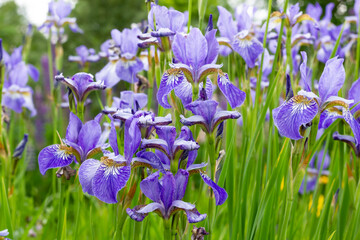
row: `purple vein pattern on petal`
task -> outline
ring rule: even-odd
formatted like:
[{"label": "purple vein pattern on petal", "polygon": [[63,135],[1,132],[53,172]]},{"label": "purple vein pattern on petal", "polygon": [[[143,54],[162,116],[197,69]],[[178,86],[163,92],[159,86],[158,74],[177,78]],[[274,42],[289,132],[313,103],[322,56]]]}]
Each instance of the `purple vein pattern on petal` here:
[{"label": "purple vein pattern on petal", "polygon": [[303,138],[299,131],[301,126],[310,122],[311,122],[318,112],[318,107],[317,102],[313,100],[301,95],[297,95],[289,100],[290,101],[285,101],[282,105],[275,109],[273,111],[274,124],[276,125],[278,129],[280,134],[286,137],[296,140]]}]

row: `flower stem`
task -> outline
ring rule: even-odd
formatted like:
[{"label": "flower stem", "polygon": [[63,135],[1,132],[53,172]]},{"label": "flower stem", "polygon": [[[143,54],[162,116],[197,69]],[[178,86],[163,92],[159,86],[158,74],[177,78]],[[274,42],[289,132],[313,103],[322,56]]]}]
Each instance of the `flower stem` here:
[{"label": "flower stem", "polygon": [[170,219],[164,219],[164,240],[170,240],[172,236],[171,235],[171,223]]},{"label": "flower stem", "polygon": [[[210,173],[211,173],[210,177],[215,181],[216,155],[215,142],[213,134],[208,134],[207,137],[207,144],[210,163]],[[212,228],[214,212],[215,208],[214,203],[213,191],[214,190],[210,189],[210,193],[208,209],[208,225],[207,229],[208,229],[211,235],[212,232]]]}]

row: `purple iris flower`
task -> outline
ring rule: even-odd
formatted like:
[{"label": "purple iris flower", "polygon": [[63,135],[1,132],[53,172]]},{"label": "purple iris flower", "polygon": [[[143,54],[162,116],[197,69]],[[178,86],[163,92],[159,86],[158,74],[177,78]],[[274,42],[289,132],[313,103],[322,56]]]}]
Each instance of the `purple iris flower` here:
[{"label": "purple iris flower", "polygon": [[2,61],[3,57],[3,49],[2,44],[2,40],[0,37],[0,63]]},{"label": "purple iris flower", "polygon": [[[326,170],[329,168],[330,164],[330,156],[326,153],[325,157],[324,154],[324,150],[322,150],[316,154],[311,160],[309,163],[309,168],[308,166],[307,170],[306,192],[308,192],[314,191],[315,188],[317,183],[317,179],[321,169],[321,175],[324,176],[328,176],[330,171]],[[304,179],[300,187],[299,192],[300,194],[304,194],[305,190],[305,179]],[[317,158],[317,162],[315,166],[315,161]]]},{"label": "purple iris flower", "polygon": [[148,148],[154,148],[159,150],[171,161],[166,163],[170,165],[172,160],[178,159],[185,151],[189,151],[196,150],[200,147],[199,144],[192,140],[184,140],[184,136],[180,134],[176,140],[176,128],[172,126],[155,126],[156,132],[159,138],[157,139],[143,139],[141,145],[141,149]]},{"label": "purple iris flower", "polygon": [[34,81],[37,81],[39,77],[39,72],[33,65],[29,64],[25,64],[22,58],[22,45],[14,50],[10,56],[4,49],[2,52],[3,59],[5,66],[5,80],[4,82],[2,104],[18,113],[22,112],[22,107],[27,108],[31,112],[31,116],[36,116],[36,110],[33,103],[32,96],[33,92],[31,87],[27,86],[28,79],[29,75]]},{"label": "purple iris flower", "polygon": [[157,45],[161,51],[166,51],[170,50],[171,46],[172,37],[178,32],[183,32],[185,19],[184,13],[171,9],[165,8],[167,7],[157,5],[152,3],[151,8],[148,15],[148,22],[149,26],[152,31],[149,33],[142,34],[138,37],[142,40],[139,44],[139,47],[143,48],[147,48],[151,45]]},{"label": "purple iris flower", "polygon": [[[263,47],[261,42],[257,39],[251,31],[251,22],[248,21],[249,18],[246,18],[247,21],[243,22],[241,17],[238,18],[239,21],[234,21],[231,13],[224,8],[218,5],[219,17],[217,24],[223,41],[227,43],[230,48],[238,53],[244,60],[248,66],[248,67],[253,68],[257,59],[263,51]],[[222,49],[221,54],[226,56],[226,55],[230,54],[231,50],[227,49]],[[246,11],[241,15],[245,17]]]},{"label": "purple iris flower", "polygon": [[133,161],[133,154],[136,152],[141,140],[141,136],[140,132],[136,126],[136,121],[127,121],[126,124],[124,157],[119,153],[116,129],[112,120],[109,138],[109,142],[113,152],[105,152],[105,153],[101,160],[89,159],[82,163],[79,169],[79,180],[82,186],[84,192],[93,195],[102,201],[108,203],[117,203],[117,193],[126,185],[131,173],[131,164]]},{"label": "purple iris flower", "polygon": [[218,53],[219,45],[215,37],[216,31],[215,29],[208,31],[204,36],[198,28],[193,28],[187,36],[183,36],[182,34],[176,34],[173,43],[173,50],[175,58],[179,63],[170,64],[172,68],[168,70],[163,74],[157,96],[158,102],[165,108],[171,108],[171,105],[167,102],[167,97],[174,88],[175,93],[181,100],[184,105],[186,105],[192,101],[193,90],[193,86],[205,81],[207,76],[214,73],[217,74],[217,78],[218,86],[230,104],[232,108],[240,106],[245,99],[246,94],[230,82],[227,74],[223,72],[219,69],[223,66],[215,64]]},{"label": "purple iris flower", "polygon": [[[227,200],[227,192],[213,181],[203,172],[202,168],[206,167],[207,163],[194,164],[196,159],[198,147],[189,128],[185,126],[181,128],[181,131],[178,138],[174,141],[176,135],[176,131],[175,127],[168,126],[170,127],[157,127],[157,132],[160,139],[156,139],[148,141],[144,139],[143,140],[142,148],[156,148],[155,153],[151,152],[140,152],[137,156],[143,159],[138,162],[148,163],[152,168],[159,169],[163,174],[170,169],[172,164],[177,162],[172,162],[178,158],[178,169],[184,168],[189,174],[199,173],[205,184],[212,188],[215,195],[216,205],[221,205]],[[164,142],[167,142],[167,146],[173,146],[172,149],[184,150],[178,152],[176,151],[169,155],[169,148],[166,148]],[[170,136],[170,138],[166,139],[164,138]]]},{"label": "purple iris flower", "polygon": [[[108,47],[107,51],[109,55],[109,62],[101,71],[96,74],[96,78],[99,82],[99,80],[104,81],[106,86],[111,89],[115,85],[121,80],[126,81],[130,83],[134,83],[138,81],[135,75],[144,69],[144,64],[138,56],[137,58],[138,45],[139,39],[136,37],[141,33],[138,28],[126,29],[121,32],[116,29],[111,30],[112,42]],[[103,46],[105,52],[106,46]]]},{"label": "purple iris flower", "polygon": [[84,125],[79,118],[74,114],[70,112],[69,122],[66,133],[66,137],[61,144],[56,144],[48,146],[41,150],[38,157],[39,168],[42,175],[44,175],[48,169],[68,166],[76,159],[78,163],[81,163],[101,150],[103,143],[101,140],[101,128],[100,124],[101,114],[95,117],[95,119],[87,122]]},{"label": "purple iris flower", "polygon": [[198,124],[202,127],[203,131],[209,134],[213,133],[215,129],[219,126],[220,123],[227,119],[237,119],[242,115],[236,111],[217,111],[218,102],[213,100],[209,100],[201,101],[203,100],[198,100],[186,105],[186,108],[191,111],[195,115],[188,118],[185,118],[182,114],[180,120],[183,125],[190,126]]},{"label": "purple iris flower", "polygon": [[[68,17],[72,10],[71,3],[68,3],[63,0],[60,0],[56,1],[51,1],[49,4],[49,10],[50,16],[48,16],[45,22],[39,28],[39,30],[42,30],[47,33],[51,30],[52,26],[63,31],[63,27],[67,25],[69,25],[70,29],[74,32],[83,33],[83,31],[77,26],[76,22],[76,18],[72,18]],[[55,34],[58,31],[54,31]]]},{"label": "purple iris flower", "polygon": [[[314,117],[320,112],[328,107],[330,102],[339,104],[348,108],[348,104],[353,102],[336,96],[341,88],[345,80],[345,70],[343,66],[343,60],[336,57],[327,61],[323,72],[319,81],[319,97],[311,91],[311,85],[309,75],[307,71],[305,53],[302,53],[304,60],[300,67],[301,79],[306,89],[298,92],[298,95],[294,96],[292,94],[288,95],[286,100],[277,108],[273,110],[274,123],[277,127],[281,135],[296,140],[303,138],[302,134],[300,133],[300,129],[304,127],[313,120]],[[287,82],[288,89],[291,89],[290,78]],[[292,90],[287,92],[292,92]]]},{"label": "purple iris flower", "polygon": [[76,50],[77,56],[69,56],[68,60],[72,62],[78,62],[83,68],[87,62],[96,62],[100,59],[99,55],[97,55],[94,49],[88,49],[86,46],[82,45],[76,48]]},{"label": "purple iris flower", "polygon": [[75,74],[71,79],[69,78],[65,78],[62,74],[55,76],[55,80],[61,82],[70,88],[74,95],[77,101],[78,102],[82,102],[83,104],[89,94],[93,91],[98,90],[104,90],[106,87],[103,82],[98,82],[93,80],[93,75],[86,73],[82,72]]},{"label": "purple iris flower", "polygon": [[1,231],[0,232],[0,239],[9,240],[11,240],[9,238],[5,238],[8,234],[9,236],[9,232],[8,229],[6,229]]},{"label": "purple iris flower", "polygon": [[130,113],[135,112],[145,107],[147,104],[148,99],[146,94],[142,93],[135,93],[132,91],[121,91],[120,94],[120,98],[117,97],[113,97],[113,102],[111,107],[107,107],[102,111],[106,114],[113,114],[119,110],[123,110],[127,113]]},{"label": "purple iris flower", "polygon": [[166,172],[159,182],[159,172],[154,173],[142,181],[140,185],[141,190],[145,195],[154,202],[144,206],[136,206],[132,209],[128,208],[126,211],[131,218],[136,221],[141,221],[151,212],[155,212],[161,215],[165,219],[169,219],[173,214],[179,210],[182,210],[186,212],[189,223],[194,223],[202,221],[206,218],[206,214],[200,214],[194,205],[180,200],[184,197],[187,185],[189,174],[181,168],[174,177],[171,172]]}]

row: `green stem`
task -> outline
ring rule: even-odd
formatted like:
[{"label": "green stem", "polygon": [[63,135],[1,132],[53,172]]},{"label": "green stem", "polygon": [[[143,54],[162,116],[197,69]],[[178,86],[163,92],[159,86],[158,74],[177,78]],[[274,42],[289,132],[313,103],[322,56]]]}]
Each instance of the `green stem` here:
[{"label": "green stem", "polygon": [[170,219],[165,219],[163,220],[164,224],[164,240],[171,240],[172,237],[171,232],[171,223]]},{"label": "green stem", "polygon": [[[216,161],[215,144],[215,140],[213,134],[209,134],[207,135],[208,151],[210,163],[210,173],[211,173],[210,177],[215,181]],[[211,235],[212,231],[213,219],[215,207],[214,204],[213,192],[211,189],[210,191],[209,203],[208,208],[208,222],[209,220],[208,230],[210,233]]]},{"label": "green stem", "polygon": [[293,84],[293,86],[295,86],[293,80],[293,66],[291,50],[291,39],[292,31],[291,27],[289,27],[285,30],[287,30],[286,41],[286,48],[287,60],[287,64],[289,67],[289,73],[291,80],[291,81]]},{"label": "green stem", "polygon": [[189,34],[191,25],[192,7],[192,0],[188,0],[188,18],[187,31]]},{"label": "green stem", "polygon": [[77,115],[82,122],[84,122],[84,103],[82,102],[78,102],[77,109]]}]

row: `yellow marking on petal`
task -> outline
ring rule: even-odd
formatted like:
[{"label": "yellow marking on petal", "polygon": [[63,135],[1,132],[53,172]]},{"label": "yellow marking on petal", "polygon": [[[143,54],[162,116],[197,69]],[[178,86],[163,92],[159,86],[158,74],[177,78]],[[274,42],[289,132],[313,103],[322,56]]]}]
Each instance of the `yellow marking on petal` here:
[{"label": "yellow marking on petal", "polygon": [[[349,105],[346,103],[340,100],[336,100],[331,102],[330,102],[325,105],[325,107],[320,111],[322,112],[327,109],[327,110],[335,108],[335,106],[339,106],[343,107],[347,109],[349,108]],[[342,112],[339,109],[340,114],[341,116]]]},{"label": "yellow marking on petal", "polygon": [[324,195],[320,195],[318,201],[317,212],[316,216],[317,214],[317,217],[319,217],[322,209],[323,209],[324,205]]},{"label": "yellow marking on petal", "polygon": [[319,183],[323,184],[327,184],[329,180],[328,176],[321,176],[319,179]]},{"label": "yellow marking on petal", "polygon": [[296,23],[294,24],[296,24],[300,22],[307,20],[315,22],[315,20],[307,14],[302,14],[302,15],[298,17]]},{"label": "yellow marking on petal", "polygon": [[172,68],[168,70],[165,72],[169,75],[177,75],[181,74],[182,71],[180,69],[176,68]]},{"label": "yellow marking on petal", "polygon": [[281,183],[280,190],[282,191],[284,188],[284,178],[283,176]]},{"label": "yellow marking on petal", "polygon": [[102,163],[103,163],[108,167],[121,167],[126,165],[125,161],[124,163],[118,163],[112,159],[108,158],[110,157],[104,156],[102,157],[100,158],[102,159],[100,159]]}]

